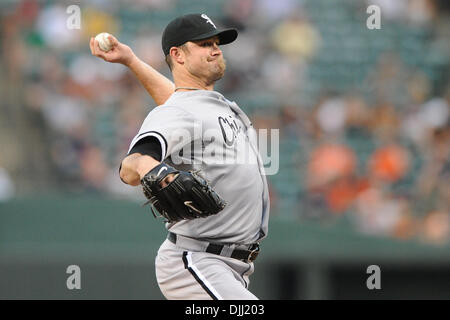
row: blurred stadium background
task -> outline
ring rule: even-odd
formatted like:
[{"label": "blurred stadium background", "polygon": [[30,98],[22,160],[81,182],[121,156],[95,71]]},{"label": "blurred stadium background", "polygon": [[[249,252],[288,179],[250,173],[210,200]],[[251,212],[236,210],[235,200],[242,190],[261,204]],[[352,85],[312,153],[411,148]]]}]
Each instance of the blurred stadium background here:
[{"label": "blurred stadium background", "polygon": [[[219,24],[238,28],[241,34],[235,44],[223,47],[229,71],[215,89],[236,102],[249,114],[257,128],[280,128],[280,171],[270,177],[272,212],[269,237],[265,240],[249,288],[262,299],[357,299],[450,298],[450,3],[445,0],[203,0],[71,1],[1,0],[0,5],[1,36],[0,41],[0,299],[28,298],[33,299],[162,299],[154,277],[154,256],[166,233],[161,222],[153,220],[140,192],[119,182],[118,166],[146,114],[156,106],[141,86],[123,66],[106,63],[90,55],[88,38],[106,30],[128,45],[144,60],[168,76],[160,46],[161,29],[176,15],[203,11]],[[67,265],[80,265],[82,272],[82,289],[73,291],[66,289]],[[73,3],[81,7],[81,30],[68,30],[66,8]],[[381,7],[381,30],[368,30],[366,7],[373,4]],[[381,269],[381,290],[367,290],[367,266],[378,265]]]}]

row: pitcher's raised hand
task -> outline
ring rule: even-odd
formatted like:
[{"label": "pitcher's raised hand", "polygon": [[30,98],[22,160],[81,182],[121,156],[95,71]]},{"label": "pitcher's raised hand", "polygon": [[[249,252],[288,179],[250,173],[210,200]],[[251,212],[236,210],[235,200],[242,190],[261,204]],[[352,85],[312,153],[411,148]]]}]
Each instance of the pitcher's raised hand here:
[{"label": "pitcher's raised hand", "polygon": [[107,52],[101,50],[98,41],[91,37],[89,45],[90,45],[90,49],[92,54],[108,62],[115,63],[120,63],[128,66],[131,62],[134,57],[134,53],[130,47],[120,42],[113,36],[110,34],[108,38],[112,45],[112,49]]}]

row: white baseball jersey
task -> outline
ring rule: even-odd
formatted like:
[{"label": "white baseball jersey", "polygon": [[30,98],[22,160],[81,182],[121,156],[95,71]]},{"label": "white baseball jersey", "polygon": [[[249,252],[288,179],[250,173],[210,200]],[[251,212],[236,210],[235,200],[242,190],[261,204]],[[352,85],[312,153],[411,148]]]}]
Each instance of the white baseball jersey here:
[{"label": "white baseball jersey", "polygon": [[162,150],[162,159],[158,159],[180,170],[200,170],[200,174],[210,183],[212,188],[228,203],[225,209],[217,214],[209,217],[190,220],[184,220],[166,225],[167,229],[174,233],[188,237],[218,243],[251,244],[267,236],[269,213],[269,197],[267,183],[263,165],[257,147],[256,131],[247,117],[237,104],[226,99],[217,91],[197,90],[185,92],[175,92],[164,104],[152,110],[145,119],[139,132],[130,144],[130,150],[141,139],[152,136],[159,140]]}]

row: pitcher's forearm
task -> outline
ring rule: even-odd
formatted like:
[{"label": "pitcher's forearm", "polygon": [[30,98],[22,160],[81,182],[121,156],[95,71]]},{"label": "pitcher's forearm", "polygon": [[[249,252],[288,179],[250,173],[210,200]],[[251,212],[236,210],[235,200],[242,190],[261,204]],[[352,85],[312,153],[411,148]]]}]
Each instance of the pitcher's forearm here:
[{"label": "pitcher's forearm", "polygon": [[133,57],[127,65],[130,69],[136,76],[141,83],[153,99],[157,105],[162,105],[172,94],[174,92],[175,86],[173,82],[160,73],[155,69],[141,60],[137,56],[133,56]]},{"label": "pitcher's forearm", "polygon": [[126,157],[122,162],[120,172],[120,176],[123,182],[133,186],[136,186],[140,184],[140,180],[152,169],[160,163],[160,162],[147,155],[142,155],[139,153],[135,153]]}]

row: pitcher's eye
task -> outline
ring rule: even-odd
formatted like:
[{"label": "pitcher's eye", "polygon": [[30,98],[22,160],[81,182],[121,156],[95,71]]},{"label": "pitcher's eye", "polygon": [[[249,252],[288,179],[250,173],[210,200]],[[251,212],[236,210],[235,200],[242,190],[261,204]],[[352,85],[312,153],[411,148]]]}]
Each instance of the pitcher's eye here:
[{"label": "pitcher's eye", "polygon": [[205,47],[209,47],[213,46],[214,42],[217,46],[219,46],[219,41],[213,42],[214,41],[209,41],[205,42],[204,41],[201,45],[200,43],[200,46]]}]

